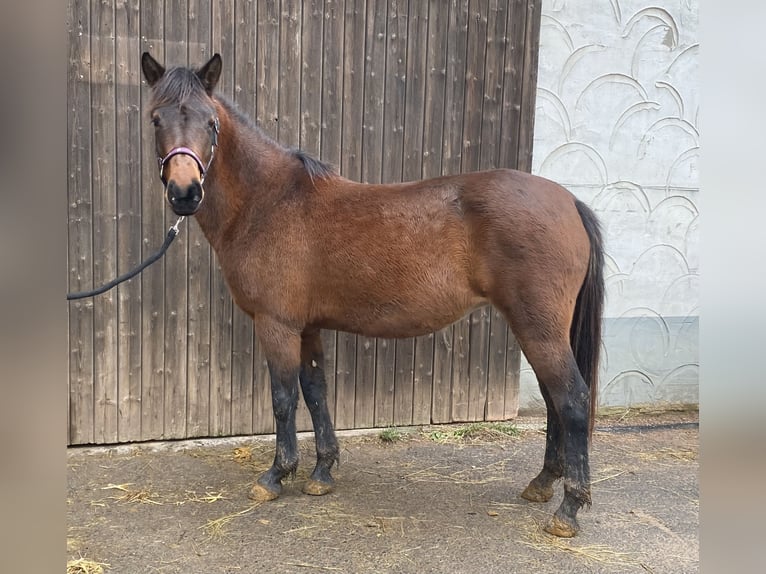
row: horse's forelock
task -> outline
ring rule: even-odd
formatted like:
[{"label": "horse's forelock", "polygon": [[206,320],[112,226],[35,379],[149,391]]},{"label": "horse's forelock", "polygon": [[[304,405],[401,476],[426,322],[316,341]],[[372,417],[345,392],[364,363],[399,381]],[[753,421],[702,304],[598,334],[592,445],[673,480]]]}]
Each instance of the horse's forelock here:
[{"label": "horse's forelock", "polygon": [[195,100],[204,102],[207,96],[204,86],[198,76],[191,70],[187,68],[177,67],[169,69],[155,85],[152,92],[152,101],[155,107],[176,103],[180,105]]}]

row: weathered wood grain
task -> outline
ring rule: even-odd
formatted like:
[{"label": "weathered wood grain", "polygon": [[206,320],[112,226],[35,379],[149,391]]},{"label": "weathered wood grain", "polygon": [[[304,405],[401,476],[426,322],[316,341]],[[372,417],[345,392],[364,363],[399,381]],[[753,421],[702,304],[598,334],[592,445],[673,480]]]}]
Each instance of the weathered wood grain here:
[{"label": "weathered wood grain", "polygon": [[[175,218],[166,204],[157,174],[153,132],[146,116],[149,91],[140,73],[140,53],[148,49],[161,63],[200,65],[217,51],[225,62],[219,88],[272,137],[330,161],[347,178],[369,182],[410,180],[501,166],[530,169],[540,18],[540,0],[366,0],[234,0],[72,0],[68,4],[69,53],[68,112],[69,290],[86,290],[127,270],[156,249]],[[249,317],[234,306],[216,259],[195,221],[187,221],[166,258],[100,299],[70,302],[69,327],[70,348],[68,430],[70,444],[78,444],[273,432],[268,368]],[[437,333],[415,339],[386,341],[333,331],[323,332],[330,409],[338,429],[515,417],[517,410],[520,351],[501,314],[487,307]],[[299,429],[312,428],[303,403],[298,413]]]}]

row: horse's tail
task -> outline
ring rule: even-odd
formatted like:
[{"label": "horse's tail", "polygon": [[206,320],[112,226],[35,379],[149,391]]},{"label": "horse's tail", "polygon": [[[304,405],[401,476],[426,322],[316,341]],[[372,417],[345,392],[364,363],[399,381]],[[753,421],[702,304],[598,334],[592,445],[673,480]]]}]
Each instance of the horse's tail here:
[{"label": "horse's tail", "polygon": [[603,269],[604,264],[603,243],[599,222],[594,212],[586,205],[577,199],[575,204],[590,241],[590,258],[586,276],[577,297],[570,333],[570,343],[580,372],[590,392],[590,409],[589,432],[592,436],[598,399],[598,375],[601,345],[602,316],[605,290],[604,286]]}]

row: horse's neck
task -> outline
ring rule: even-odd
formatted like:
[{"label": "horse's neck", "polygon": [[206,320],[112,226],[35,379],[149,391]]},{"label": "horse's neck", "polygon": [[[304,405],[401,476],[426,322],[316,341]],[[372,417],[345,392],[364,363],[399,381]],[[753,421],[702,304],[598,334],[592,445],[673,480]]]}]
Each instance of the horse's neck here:
[{"label": "horse's neck", "polygon": [[290,173],[295,161],[284,148],[251,126],[244,124],[223,106],[219,111],[220,127],[219,142],[213,165],[205,185],[207,189],[205,203],[197,215],[198,223],[215,250],[220,247],[244,213],[253,216],[266,213],[271,206],[275,205],[288,187],[286,174]]}]

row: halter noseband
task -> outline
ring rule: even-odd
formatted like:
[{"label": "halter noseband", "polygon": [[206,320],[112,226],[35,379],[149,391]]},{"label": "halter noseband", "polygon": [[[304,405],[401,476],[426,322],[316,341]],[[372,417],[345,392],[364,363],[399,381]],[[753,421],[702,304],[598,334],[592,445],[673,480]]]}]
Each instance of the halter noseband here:
[{"label": "halter noseband", "polygon": [[215,118],[212,128],[213,130],[211,145],[211,156],[206,166],[197,153],[190,148],[184,146],[180,146],[172,149],[163,157],[158,156],[159,174],[161,180],[166,187],[167,182],[164,176],[164,167],[171,158],[177,155],[186,155],[192,158],[197,165],[200,171],[200,186],[204,181],[205,177],[212,163],[218,143],[218,136],[220,128],[219,118]]}]

